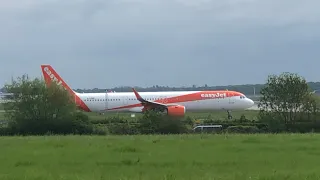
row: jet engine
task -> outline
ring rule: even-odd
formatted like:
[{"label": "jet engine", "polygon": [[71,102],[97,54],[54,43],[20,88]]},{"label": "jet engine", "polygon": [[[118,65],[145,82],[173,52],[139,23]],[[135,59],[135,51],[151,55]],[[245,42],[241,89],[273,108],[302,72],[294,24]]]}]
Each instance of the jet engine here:
[{"label": "jet engine", "polygon": [[166,113],[170,116],[184,116],[185,114],[185,107],[180,105],[175,105],[167,107]]}]

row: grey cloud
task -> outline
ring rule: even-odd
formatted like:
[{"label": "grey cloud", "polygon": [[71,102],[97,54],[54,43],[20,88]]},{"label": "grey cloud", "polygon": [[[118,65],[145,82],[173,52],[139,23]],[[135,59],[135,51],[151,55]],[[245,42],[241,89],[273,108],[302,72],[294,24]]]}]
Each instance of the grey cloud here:
[{"label": "grey cloud", "polygon": [[[316,60],[320,55],[318,51],[320,44],[320,13],[318,9],[320,1],[312,0],[305,1],[297,0],[227,0],[223,1],[213,0],[79,0],[72,1],[54,0],[26,0],[22,2],[15,0],[0,2],[0,40],[0,62],[6,62],[5,66],[0,66],[0,85],[13,75],[18,76],[23,72],[36,76],[41,76],[39,66],[43,63],[51,63],[71,86],[76,88],[109,87],[123,85],[136,85],[147,86],[155,84],[164,85],[175,85],[210,84],[215,85],[226,84],[259,83],[263,82],[269,73],[278,73],[284,71],[292,71],[300,73],[310,80],[318,80],[320,75],[315,67],[320,65]],[[307,70],[301,67],[306,64],[316,64]]]}]

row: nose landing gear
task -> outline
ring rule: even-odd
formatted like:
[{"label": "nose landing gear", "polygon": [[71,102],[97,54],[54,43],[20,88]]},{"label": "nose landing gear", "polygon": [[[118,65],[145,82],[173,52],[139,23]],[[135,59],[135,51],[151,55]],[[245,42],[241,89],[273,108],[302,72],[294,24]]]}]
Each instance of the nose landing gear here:
[{"label": "nose landing gear", "polygon": [[228,119],[232,119],[233,118],[230,111],[228,109],[227,111],[228,115]]}]

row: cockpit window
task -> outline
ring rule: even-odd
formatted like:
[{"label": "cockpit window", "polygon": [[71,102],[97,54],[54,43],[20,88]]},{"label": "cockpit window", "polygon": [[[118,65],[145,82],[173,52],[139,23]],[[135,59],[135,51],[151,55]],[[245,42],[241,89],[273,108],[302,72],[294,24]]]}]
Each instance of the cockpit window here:
[{"label": "cockpit window", "polygon": [[242,96],[241,94],[240,99],[245,99],[246,98],[243,94]]}]

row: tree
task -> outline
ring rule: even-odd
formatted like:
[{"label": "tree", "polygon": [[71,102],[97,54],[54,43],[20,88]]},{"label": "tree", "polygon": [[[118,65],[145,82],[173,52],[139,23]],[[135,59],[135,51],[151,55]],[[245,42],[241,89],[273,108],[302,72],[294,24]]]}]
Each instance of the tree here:
[{"label": "tree", "polygon": [[315,94],[313,94],[310,96],[311,100],[309,102],[306,98],[305,101],[308,101],[307,105],[309,106],[306,106],[305,111],[306,111],[310,112],[308,114],[308,119],[311,120],[315,121],[319,119],[320,115],[319,112],[320,108],[319,110],[320,104],[320,96]]},{"label": "tree", "polygon": [[315,103],[316,103],[317,110],[319,110],[320,104],[320,96],[315,94],[313,94],[313,98],[315,99]]},{"label": "tree", "polygon": [[12,101],[4,104],[5,116],[9,121],[9,127],[14,133],[25,134],[44,134],[49,132],[52,133],[83,133],[90,131],[90,124],[87,118],[77,112],[77,109],[73,99],[66,90],[54,83],[47,87],[43,80],[37,79],[31,80],[26,74],[9,84],[5,85],[5,88],[8,93],[13,93]]},{"label": "tree", "polygon": [[307,114],[315,113],[316,105],[315,100],[307,83],[304,78],[294,73],[285,72],[279,75],[272,75],[268,76],[267,82],[260,92],[262,96],[260,100],[260,104],[258,105],[260,109],[260,117],[262,117],[278,121],[281,123],[294,123],[298,119]]}]

